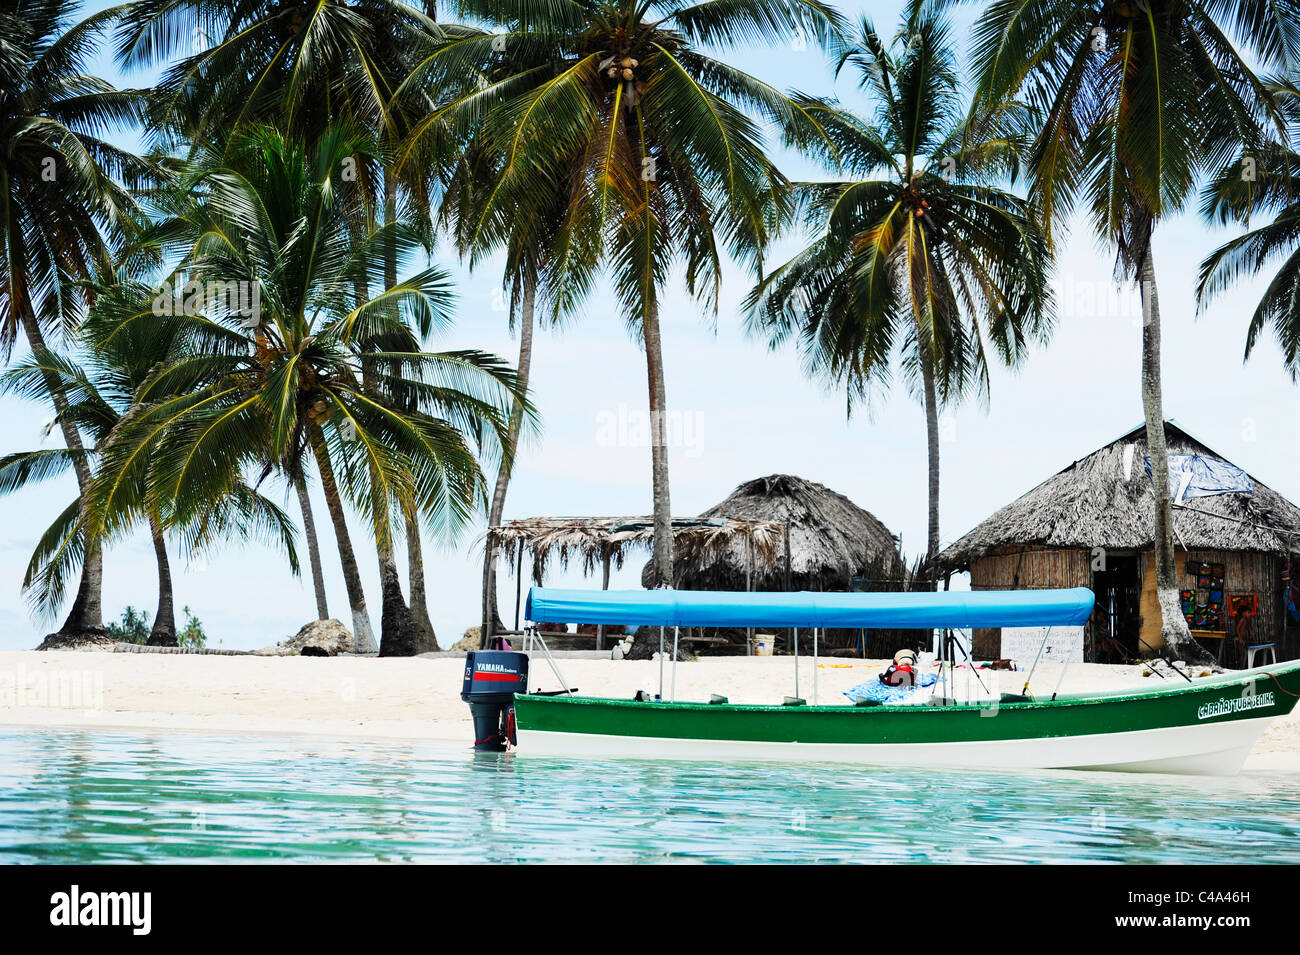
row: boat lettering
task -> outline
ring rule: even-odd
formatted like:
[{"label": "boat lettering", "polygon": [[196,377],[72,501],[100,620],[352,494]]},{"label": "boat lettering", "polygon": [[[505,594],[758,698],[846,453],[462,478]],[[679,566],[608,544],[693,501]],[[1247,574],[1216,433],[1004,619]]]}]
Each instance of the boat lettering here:
[{"label": "boat lettering", "polygon": [[1239,697],[1222,697],[1217,700],[1200,706],[1197,711],[1197,717],[1201,720],[1243,711],[1264,708],[1270,708],[1274,706],[1274,693],[1270,691],[1265,693],[1252,694]]}]

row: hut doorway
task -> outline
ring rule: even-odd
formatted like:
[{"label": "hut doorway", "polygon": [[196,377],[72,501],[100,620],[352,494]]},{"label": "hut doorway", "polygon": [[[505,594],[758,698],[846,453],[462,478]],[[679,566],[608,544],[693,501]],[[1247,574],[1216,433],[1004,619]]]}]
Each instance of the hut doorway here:
[{"label": "hut doorway", "polygon": [[1093,571],[1093,590],[1096,597],[1096,603],[1091,624],[1095,662],[1120,664],[1139,657],[1139,640],[1141,625],[1140,607],[1142,590],[1140,564],[1137,555],[1107,555],[1105,569]]}]

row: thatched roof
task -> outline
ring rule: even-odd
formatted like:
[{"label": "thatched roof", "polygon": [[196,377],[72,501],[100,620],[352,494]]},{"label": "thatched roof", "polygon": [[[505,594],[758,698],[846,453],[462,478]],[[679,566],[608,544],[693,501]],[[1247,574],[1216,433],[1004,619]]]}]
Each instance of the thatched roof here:
[{"label": "thatched roof", "polygon": [[[906,573],[894,536],[877,518],[848,499],[818,483],[790,475],[771,475],[741,484],[725,500],[703,512],[700,518],[763,521],[782,529],[789,523],[792,590],[847,590],[854,575],[901,586]],[[751,557],[742,538],[733,539],[720,548],[705,550],[690,538],[678,538],[674,561],[674,586],[680,589],[746,590]],[[754,556],[752,590],[785,590],[785,555],[781,538],[770,559],[760,554]],[[643,583],[649,585],[650,565],[642,573]]]},{"label": "thatched roof", "polygon": [[[1010,547],[1144,549],[1154,546],[1153,489],[1146,470],[1147,447],[1145,426],[1141,426],[1076,462],[995,513],[941,553],[936,562],[948,570],[968,569],[971,562],[989,553]],[[1300,509],[1252,476],[1254,493],[1225,493],[1192,498],[1174,507],[1175,545],[1182,548],[1277,553],[1295,552],[1300,546]],[[1175,424],[1164,423],[1169,454],[1193,454],[1225,460]]]},{"label": "thatched roof", "polygon": [[[613,569],[622,568],[629,550],[638,549],[650,550],[653,543],[654,527],[652,517],[580,517],[576,518],[527,518],[489,528],[487,539],[489,546],[495,545],[512,565],[517,560],[521,549],[529,553],[534,582],[541,584],[551,560],[557,560],[567,569],[571,560],[580,560],[585,574],[594,573],[608,559]],[[708,555],[733,547],[753,549],[759,560],[771,564],[781,552],[783,528],[778,524],[760,520],[730,520],[720,517],[702,518],[673,518],[675,548]]]}]

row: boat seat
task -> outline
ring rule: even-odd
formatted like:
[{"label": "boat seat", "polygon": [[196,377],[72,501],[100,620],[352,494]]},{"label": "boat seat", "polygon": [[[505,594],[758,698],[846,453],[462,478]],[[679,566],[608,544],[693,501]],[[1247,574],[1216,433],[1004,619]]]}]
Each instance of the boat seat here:
[{"label": "boat seat", "polygon": [[1263,644],[1251,645],[1247,647],[1247,669],[1255,667],[1255,659],[1258,654],[1261,658],[1261,665],[1263,665],[1263,657],[1267,655],[1270,663],[1276,663],[1275,643],[1267,643]]}]

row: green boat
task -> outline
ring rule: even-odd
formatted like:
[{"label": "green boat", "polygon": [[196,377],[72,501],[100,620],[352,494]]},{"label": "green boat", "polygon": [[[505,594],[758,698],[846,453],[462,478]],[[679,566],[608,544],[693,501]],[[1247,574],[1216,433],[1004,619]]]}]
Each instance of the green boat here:
[{"label": "green boat", "polygon": [[[649,757],[724,760],[844,761],[862,764],[943,766],[996,769],[1059,768],[1228,775],[1237,773],[1269,721],[1290,714],[1300,696],[1300,660],[1198,679],[1169,676],[1180,684],[1094,694],[1004,695],[960,702],[941,692],[918,703],[863,705],[806,705],[796,697],[783,705],[735,705],[725,702],[644,701],[530,693],[514,698],[519,756]],[[534,624],[548,621],[661,626],[661,634],[681,626],[825,628],[889,627],[932,628],[1082,626],[1092,610],[1093,594],[1087,590],[862,594],[766,594],[689,591],[562,591],[535,587],[529,596],[527,616]],[[946,684],[952,686],[952,659],[948,659]]]}]

